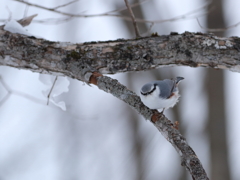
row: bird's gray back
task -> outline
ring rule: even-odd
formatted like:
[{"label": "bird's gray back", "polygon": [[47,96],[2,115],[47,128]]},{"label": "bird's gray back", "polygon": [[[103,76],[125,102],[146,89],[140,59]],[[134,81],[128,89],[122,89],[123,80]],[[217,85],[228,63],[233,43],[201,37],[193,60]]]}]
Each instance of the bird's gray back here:
[{"label": "bird's gray back", "polygon": [[165,98],[167,98],[171,96],[172,92],[174,92],[176,89],[175,82],[174,80],[166,79],[165,80],[159,81],[155,81],[154,85],[155,84],[157,84],[159,86],[160,90],[160,97]]}]

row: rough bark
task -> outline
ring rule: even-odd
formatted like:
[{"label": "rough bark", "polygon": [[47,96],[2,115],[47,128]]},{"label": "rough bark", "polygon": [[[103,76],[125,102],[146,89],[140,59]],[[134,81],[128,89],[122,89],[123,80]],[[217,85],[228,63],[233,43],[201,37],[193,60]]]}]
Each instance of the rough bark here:
[{"label": "rough bark", "polygon": [[172,144],[179,154],[182,160],[182,164],[190,172],[194,179],[208,179],[207,175],[195,153],[183,137],[170,121],[163,115],[154,110],[149,109],[143,105],[140,99],[134,92],[130,91],[124,86],[118,83],[118,81],[101,75],[100,73],[113,74],[118,72],[137,71],[146,70],[168,65],[169,66],[184,65],[194,67],[200,66],[234,70],[238,71],[240,63],[239,59],[240,39],[236,37],[226,38],[222,38],[207,34],[193,33],[188,32],[181,34],[172,33],[171,35],[165,36],[148,37],[129,40],[121,40],[101,42],[94,42],[78,44],[52,42],[45,40],[12,33],[0,30],[0,65],[10,66],[21,69],[28,69],[33,71],[51,74],[60,74],[64,75],[97,85],[100,89],[110,93],[134,108],[144,117],[150,120],[171,144]]},{"label": "rough bark", "polygon": [[146,119],[150,120],[155,126],[162,134],[173,146],[181,157],[181,163],[190,173],[195,180],[208,180],[207,174],[203,168],[200,161],[195,153],[192,149],[187,143],[185,139],[179,132],[171,122],[171,121],[167,119],[164,115],[155,110],[151,110],[143,105],[139,97],[133,92],[129,90],[124,86],[122,85],[116,80],[109,77],[103,76],[95,72],[91,77],[90,83],[91,81],[100,89],[111,94],[133,107]]},{"label": "rough bark", "polygon": [[153,37],[149,37],[127,40],[121,40],[101,42],[93,42],[78,44],[55,42],[48,41],[43,39],[37,39],[34,37],[29,37],[0,30],[0,65],[10,66],[22,69],[28,69],[33,71],[51,74],[61,74],[84,81],[86,72],[100,71],[103,74],[112,74],[120,72],[139,71],[151,69],[159,67],[170,66],[176,66],[183,65],[193,67],[210,67],[222,69],[229,69],[235,71],[239,71],[240,63],[239,57],[240,43],[240,38],[236,37],[222,38],[207,34],[195,33],[186,32],[182,34],[177,34],[173,33],[169,35]]}]

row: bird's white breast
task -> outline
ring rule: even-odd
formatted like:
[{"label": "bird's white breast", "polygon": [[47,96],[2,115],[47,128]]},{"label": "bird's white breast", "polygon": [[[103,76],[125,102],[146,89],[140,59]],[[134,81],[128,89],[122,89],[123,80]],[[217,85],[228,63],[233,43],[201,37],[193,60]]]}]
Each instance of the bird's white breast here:
[{"label": "bird's white breast", "polygon": [[155,88],[157,89],[151,94],[145,95],[145,96],[141,94],[140,95],[141,100],[145,105],[151,109],[163,109],[163,108],[167,109],[174,106],[177,103],[180,96],[178,93],[178,91],[174,92],[174,93],[170,98],[166,99],[160,98],[159,96],[159,92],[160,94],[159,88]]}]

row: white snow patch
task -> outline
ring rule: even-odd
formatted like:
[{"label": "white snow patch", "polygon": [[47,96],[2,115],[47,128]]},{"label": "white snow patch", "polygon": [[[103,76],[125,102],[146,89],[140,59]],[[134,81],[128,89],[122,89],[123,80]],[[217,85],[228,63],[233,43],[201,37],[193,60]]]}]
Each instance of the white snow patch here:
[{"label": "white snow patch", "polygon": [[[58,76],[57,81],[56,81],[51,93],[50,98],[49,96],[49,101],[53,103],[55,105],[59,107],[63,110],[66,111],[66,106],[64,101],[60,101],[59,97],[62,93],[67,92],[69,91],[69,87],[70,83],[67,77]],[[40,74],[39,76],[39,80],[44,84],[47,86],[46,90],[42,91],[43,95],[47,98],[49,93],[50,92],[56,77],[57,76],[53,76],[44,74]]]},{"label": "white snow patch", "polygon": [[5,24],[4,29],[4,30],[8,31],[12,33],[16,33],[25,35],[30,36],[34,36],[28,32],[27,31],[23,26],[22,28],[22,25],[17,22],[18,21],[12,19],[12,20],[9,21]]}]

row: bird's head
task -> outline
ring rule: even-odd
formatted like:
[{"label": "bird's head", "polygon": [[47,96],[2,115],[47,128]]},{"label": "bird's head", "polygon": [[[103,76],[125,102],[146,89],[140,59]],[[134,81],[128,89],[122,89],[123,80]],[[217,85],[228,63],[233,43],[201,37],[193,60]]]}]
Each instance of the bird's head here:
[{"label": "bird's head", "polygon": [[145,96],[146,96],[153,93],[156,89],[156,84],[152,83],[147,83],[149,84],[145,84],[141,89],[141,94]]}]

